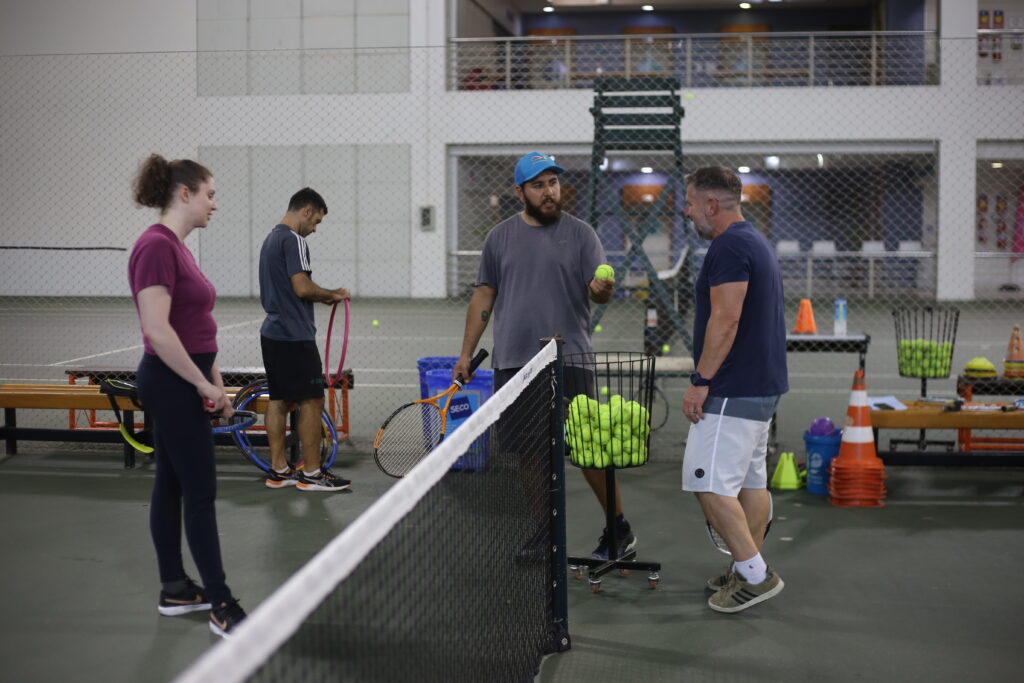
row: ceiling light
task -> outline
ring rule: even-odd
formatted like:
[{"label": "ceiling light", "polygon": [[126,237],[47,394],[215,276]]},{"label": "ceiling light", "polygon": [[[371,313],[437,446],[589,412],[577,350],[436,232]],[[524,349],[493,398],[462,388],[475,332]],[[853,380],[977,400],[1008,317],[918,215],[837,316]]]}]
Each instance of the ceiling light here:
[{"label": "ceiling light", "polygon": [[653,11],[654,9],[653,5],[644,5],[640,8],[644,11]]},{"label": "ceiling light", "polygon": [[823,155],[819,153],[819,154],[816,155],[817,159],[818,166],[819,168],[824,166],[824,159]]},{"label": "ceiling light", "polygon": [[555,10],[555,8],[551,6],[545,6],[543,9],[544,12],[548,12],[548,13],[556,11]]},{"label": "ceiling light", "polygon": [[645,174],[649,174],[653,173],[653,168],[648,166],[645,166],[641,168],[641,172]]},{"label": "ceiling light", "polygon": [[777,156],[771,155],[773,156],[766,156],[764,160],[766,168],[771,169],[775,169],[779,168],[780,162],[780,158]]},{"label": "ceiling light", "polygon": [[750,173],[750,168],[746,166],[741,166],[737,169],[739,173],[744,174]]},{"label": "ceiling light", "polygon": [[751,9],[751,4],[747,2],[743,2],[739,4],[739,8],[744,10]]},{"label": "ceiling light", "polygon": [[992,162],[990,166],[994,169],[999,169],[1003,168],[1003,163],[1001,162]]}]

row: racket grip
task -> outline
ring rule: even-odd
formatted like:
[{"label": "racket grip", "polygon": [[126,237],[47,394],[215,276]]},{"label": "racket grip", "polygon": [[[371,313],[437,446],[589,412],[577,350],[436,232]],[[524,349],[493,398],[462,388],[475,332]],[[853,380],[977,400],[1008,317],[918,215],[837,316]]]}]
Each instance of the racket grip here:
[{"label": "racket grip", "polygon": [[216,404],[212,401],[208,399],[204,399],[204,406],[209,409],[209,408],[213,408]]},{"label": "racket grip", "polygon": [[[489,355],[485,349],[480,348],[471,360],[469,367],[470,374],[474,373],[480,365]],[[461,388],[464,385],[466,381],[461,374],[456,379],[456,381]]]}]

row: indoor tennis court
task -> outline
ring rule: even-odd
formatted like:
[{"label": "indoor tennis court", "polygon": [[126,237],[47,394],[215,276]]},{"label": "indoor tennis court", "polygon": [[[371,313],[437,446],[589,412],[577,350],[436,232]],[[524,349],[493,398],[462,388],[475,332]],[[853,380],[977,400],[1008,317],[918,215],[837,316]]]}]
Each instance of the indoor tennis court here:
[{"label": "indoor tennis court", "polygon": [[[843,426],[855,370],[864,365],[868,396],[984,403],[995,413],[1024,393],[1004,364],[1013,327],[1024,323],[1024,123],[1024,0],[851,0],[843,3],[668,0],[659,3],[512,0],[293,2],[0,0],[0,386],[85,389],[100,375],[133,377],[144,348],[126,277],[131,246],[156,214],[132,203],[132,176],[148,153],[199,160],[216,178],[216,212],[184,242],[217,290],[218,365],[243,383],[262,375],[258,262],[261,244],[297,189],[315,187],[330,208],[309,243],[314,281],[353,292],[344,367],[350,373],[334,467],[352,489],[325,495],[266,489],[263,473],[226,439],[216,448],[218,532],[228,583],[263,635],[230,647],[209,632],[206,612],[167,619],[152,609],[160,591],[149,524],[154,458],[138,451],[130,468],[110,410],[6,409],[0,471],[4,601],[0,609],[0,677],[13,681],[387,680],[462,681],[1004,681],[1019,675],[1019,610],[1024,594],[1012,571],[1023,560],[1024,445],[975,449],[985,435],[1014,440],[1020,430],[929,429],[922,449],[915,428],[884,429],[877,436],[885,467],[883,507],[842,506],[804,488],[774,491],[774,521],[763,554],[788,585],[777,598],[736,615],[712,612],[704,583],[729,561],[709,543],[703,513],[679,483],[688,425],[679,412],[692,361],[693,283],[709,246],[682,215],[683,175],[703,166],[726,166],[741,175],[744,215],[765,236],[780,260],[788,330],[808,301],[817,326],[787,353],[790,389],[778,406],[768,476],[785,452],[806,461],[805,430],[823,415]],[[616,472],[625,512],[638,539],[636,560],[661,563],[653,590],[646,571],[605,574],[599,588],[565,570],[564,555],[589,555],[604,527],[603,511],[574,465],[541,443],[511,443],[496,424],[520,418],[536,436],[555,418],[557,361],[547,358],[477,426],[486,464],[451,470],[469,438],[449,439],[413,478],[390,478],[374,463],[374,436],[397,406],[423,396],[420,359],[458,355],[485,236],[522,207],[512,185],[512,165],[534,150],[556,156],[565,210],[593,225],[617,277],[610,303],[592,306],[594,351],[653,356],[652,414],[664,409],[668,421],[650,433],[648,462]],[[907,344],[950,344],[944,372],[904,362]],[[321,587],[326,594],[301,614],[281,605],[299,580]],[[551,655],[551,626],[567,625],[572,647]],[[331,307],[316,305],[317,346],[324,351]],[[953,324],[907,331],[896,323],[934,317]],[[230,659],[256,662],[242,674],[217,668]],[[845,301],[846,331],[833,325],[835,300]],[[564,497],[565,542],[551,514]],[[607,128],[595,114],[624,117]],[[478,346],[494,351],[491,328]],[[539,560],[527,549],[556,547]]]}]

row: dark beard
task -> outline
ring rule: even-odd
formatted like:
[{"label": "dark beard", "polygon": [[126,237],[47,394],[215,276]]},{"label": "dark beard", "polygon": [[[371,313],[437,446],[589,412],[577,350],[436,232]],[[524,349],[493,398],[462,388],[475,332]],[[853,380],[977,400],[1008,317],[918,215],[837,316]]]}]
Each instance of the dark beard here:
[{"label": "dark beard", "polygon": [[539,205],[534,205],[528,200],[524,199],[525,211],[527,214],[542,225],[547,226],[558,222],[562,213],[562,206],[561,202],[555,202],[554,211],[546,215]]}]

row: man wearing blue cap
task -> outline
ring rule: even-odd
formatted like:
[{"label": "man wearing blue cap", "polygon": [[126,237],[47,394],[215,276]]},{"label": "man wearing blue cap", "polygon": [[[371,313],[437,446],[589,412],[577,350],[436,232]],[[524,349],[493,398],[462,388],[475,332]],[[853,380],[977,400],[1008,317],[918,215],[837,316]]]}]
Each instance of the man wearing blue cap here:
[{"label": "man wearing blue cap", "polygon": [[[474,291],[469,305],[461,354],[452,374],[469,377],[469,361],[493,314],[495,319],[493,359],[495,392],[537,353],[539,339],[558,333],[564,341],[564,353],[592,353],[590,330],[590,302],[607,303],[614,289],[614,280],[594,278],[594,271],[605,262],[605,252],[593,228],[578,218],[562,211],[559,176],[564,171],[550,155],[532,152],[521,157],[515,167],[515,191],[524,209],[493,228],[486,238]],[[616,489],[617,548],[612,551],[613,558],[621,557],[636,546],[636,539],[622,513],[619,495]],[[579,368],[565,367],[566,396],[593,392],[594,380],[578,375]],[[581,470],[603,506],[606,500],[604,472],[594,469]],[[609,558],[609,534],[607,528],[592,556],[604,559]]]}]

